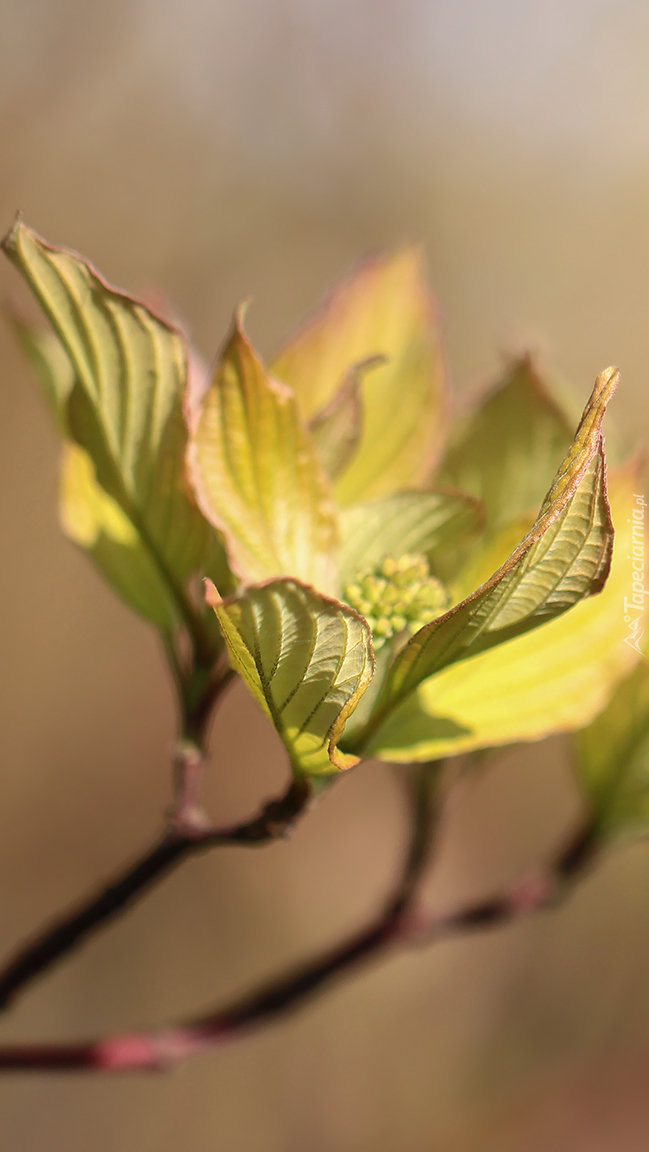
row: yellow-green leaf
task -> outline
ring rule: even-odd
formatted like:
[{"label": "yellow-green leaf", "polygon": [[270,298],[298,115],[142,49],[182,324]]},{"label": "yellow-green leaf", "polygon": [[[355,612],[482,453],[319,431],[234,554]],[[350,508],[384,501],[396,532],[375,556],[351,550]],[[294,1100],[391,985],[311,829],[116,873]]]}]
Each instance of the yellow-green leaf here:
[{"label": "yellow-green leaf", "polygon": [[440,492],[409,491],[391,495],[382,499],[344,509],[341,516],[341,534],[342,538],[340,568],[343,586],[351,581],[359,570],[366,567],[376,567],[387,555],[399,557],[407,553],[425,553],[429,558],[433,572],[439,571],[436,559],[443,561],[445,553],[460,537],[464,538],[475,530],[481,519],[481,507],[477,501],[458,493]]},{"label": "yellow-green leaf", "polygon": [[69,358],[59,340],[53,333],[38,331],[18,317],[10,314],[9,319],[20,346],[35,376],[57,426],[61,434],[67,434],[67,401],[74,383],[74,372]]},{"label": "yellow-green leaf", "polygon": [[318,457],[327,475],[333,481],[343,472],[355,453],[361,438],[363,422],[361,384],[364,373],[384,362],[384,357],[373,357],[351,369],[339,388],[326,405],[311,418],[308,427],[314,442]]},{"label": "yellow-green leaf", "polygon": [[479,498],[485,506],[489,531],[537,510],[555,473],[572,441],[572,432],[566,416],[545,386],[528,356],[512,364],[503,382],[490,393],[470,419],[462,424],[446,455],[436,480]]},{"label": "yellow-green leaf", "polygon": [[[97,481],[94,465],[89,455],[74,442],[64,439],[61,461],[60,490],[60,522],[66,535],[89,554],[104,576],[130,607],[165,632],[172,632],[175,622],[175,605],[168,588],[142,542],[134,525],[117,502],[104,491]],[[61,434],[67,438],[67,401],[74,383],[74,372],[68,356],[57,337],[52,333],[38,331],[14,316],[13,326],[22,348],[32,368]]]},{"label": "yellow-green leaf", "polygon": [[575,769],[580,783],[586,794],[595,826],[603,837],[646,836],[649,832],[649,666],[644,658],[618,687],[607,706],[587,727],[575,734],[572,744]]},{"label": "yellow-green leaf", "polygon": [[294,775],[326,775],[352,766],[358,758],[341,754],[336,746],[345,723],[372,678],[374,662],[369,630],[363,618],[344,604],[322,596],[296,580],[278,580],[248,589],[241,595],[223,601],[212,584],[208,588],[208,601],[214,607],[222,630],[231,662],[275,726],[286,747]]},{"label": "yellow-green leaf", "polygon": [[492,574],[504,564],[518,544],[531,529],[536,519],[535,514],[516,519],[490,533],[481,534],[474,545],[461,548],[460,561],[450,583],[451,602],[455,604],[465,599],[470,593],[488,580]]},{"label": "yellow-green leaf", "polygon": [[439,451],[445,429],[446,385],[435,310],[426,281],[420,249],[408,246],[391,255],[374,257],[361,264],[331,294],[315,314],[278,355],[271,370],[294,390],[306,420],[329,402],[353,366],[377,354],[386,356],[386,363],[367,376],[362,385],[364,422],[361,445],[335,487],[340,504],[359,502],[418,485],[428,475]]},{"label": "yellow-green leaf", "polygon": [[139,301],[108,284],[88,262],[74,252],[52,246],[18,221],[3,242],[4,252],[24,276],[52,324],[72,365],[74,383],[65,401],[67,426],[74,441],[92,457],[98,485],[125,513],[174,600],[176,616],[194,631],[201,628],[184,588],[186,578],[200,570],[211,543],[211,530],[192,500],[184,474],[186,435],[182,401],[187,375],[185,343],[181,334]]},{"label": "yellow-green leaf", "polygon": [[130,607],[164,631],[171,632],[176,621],[175,604],[168,587],[133,525],[118,503],[104,491],[97,482],[93,463],[87,453],[77,445],[68,441],[64,446],[61,468],[60,501],[61,524],[67,535],[88,553],[105,576]]},{"label": "yellow-green leaf", "polygon": [[637,465],[617,473],[610,482],[611,507],[616,533],[610,574],[602,593],[575,605],[569,612],[529,633],[452,666],[421,684],[417,691],[397,708],[377,733],[368,751],[389,761],[426,760],[519,741],[538,740],[558,731],[572,731],[588,724],[605,705],[613,688],[629,671],[639,656],[625,641],[628,630],[623,618],[625,596],[629,595],[631,581],[629,512],[638,483]]},{"label": "yellow-green leaf", "polygon": [[199,503],[207,518],[224,533],[232,568],[243,580],[255,582],[276,576],[293,576],[326,592],[337,591],[337,517],[328,484],[310,438],[299,417],[295,399],[289,388],[270,377],[255,353],[237,319],[215,371],[213,383],[204,397],[194,429],[189,457],[192,479]]},{"label": "yellow-green leaf", "polygon": [[[601,430],[604,412],[618,381],[617,371],[610,368],[599,376],[572,444],[545,499],[536,522],[505,563],[490,579],[462,602],[415,634],[396,658],[383,687],[365,738],[379,727],[396,706],[427,679],[452,664],[497,645],[541,625],[602,588],[610,566],[613,536],[606,490],[606,472]],[[358,737],[359,747],[364,738],[362,734]]]}]

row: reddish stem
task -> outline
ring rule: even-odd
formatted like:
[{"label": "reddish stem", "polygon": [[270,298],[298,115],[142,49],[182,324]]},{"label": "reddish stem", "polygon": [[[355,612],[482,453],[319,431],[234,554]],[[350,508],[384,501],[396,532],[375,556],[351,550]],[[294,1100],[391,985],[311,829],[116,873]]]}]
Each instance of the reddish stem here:
[{"label": "reddish stem", "polygon": [[91,1071],[161,1070],[233,1039],[301,1005],[335,977],[353,969],[361,961],[384,952],[393,943],[416,943],[465,931],[495,926],[551,905],[568,890],[570,881],[593,860],[593,841],[589,830],[573,839],[551,868],[516,883],[497,896],[472,903],[462,909],[423,921],[415,915],[416,890],[428,858],[432,832],[431,795],[421,788],[413,808],[414,819],[409,847],[399,880],[383,912],[364,928],[314,960],[266,984],[234,1003],[168,1028],[121,1034],[85,1043],[44,1045],[16,1045],[0,1048],[0,1070]]},{"label": "reddish stem", "polygon": [[258,1027],[299,1006],[334,977],[351,970],[364,959],[383,952],[392,944],[443,938],[464,931],[492,927],[549,905],[556,897],[556,876],[547,875],[515,885],[503,895],[479,902],[425,923],[412,916],[411,899],[405,902],[394,900],[379,917],[362,930],[315,960],[267,984],[245,997],[225,1007],[168,1028],[123,1034],[85,1043],[0,1047],[0,1070],[93,1071],[163,1070],[186,1059],[238,1038],[253,1027]]},{"label": "reddish stem", "polygon": [[310,802],[312,791],[307,781],[292,781],[284,796],[268,803],[249,821],[221,828],[206,826],[196,817],[196,810],[184,808],[174,816],[171,829],[149,850],[112,881],[41,931],[32,939],[21,946],[0,971],[0,1009],[5,1008],[23,988],[95,932],[113,919],[163,876],[187,857],[220,845],[258,845],[287,835],[298,817]]}]

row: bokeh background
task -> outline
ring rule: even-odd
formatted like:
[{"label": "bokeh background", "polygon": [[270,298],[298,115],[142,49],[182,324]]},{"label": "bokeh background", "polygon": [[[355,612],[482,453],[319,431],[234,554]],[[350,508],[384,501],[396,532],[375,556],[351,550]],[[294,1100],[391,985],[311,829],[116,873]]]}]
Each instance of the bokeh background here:
[{"label": "bokeh background", "polygon": [[[343,268],[368,249],[423,238],[442,308],[453,380],[462,395],[496,374],[505,351],[532,346],[583,402],[597,370],[619,362],[624,383],[613,414],[629,441],[649,426],[649,6],[641,0],[130,0],[3,0],[0,87],[0,228],[8,228],[18,206],[46,237],[84,251],[114,281],[135,290],[158,286],[176,300],[204,354],[213,355],[237,300],[253,295],[248,325],[267,354]],[[538,1152],[646,1152],[649,1133],[649,850],[640,844],[611,856],[563,909],[513,927],[389,959],[356,975],[280,1025],[192,1063],[170,1077],[6,1077],[0,1084],[2,1147],[20,1152]],[[3,950],[138,851],[157,833],[166,802],[174,721],[170,691],[154,636],[113,598],[86,562],[59,534],[55,516],[57,447],[47,417],[7,332],[0,332],[2,714],[1,939]],[[389,768],[366,764],[329,796],[289,841],[261,851],[228,850],[188,864],[131,913],[27,995],[1,1029],[3,1038],[71,1037],[174,1018],[232,994],[331,941],[374,910],[396,866],[402,838],[400,797]],[[559,741],[506,753],[456,795],[434,884],[439,906],[491,889],[550,854],[579,812]],[[243,816],[283,781],[283,757],[251,705],[235,691],[217,722],[208,799],[215,817]],[[18,277],[1,266],[0,291],[26,304]]]}]

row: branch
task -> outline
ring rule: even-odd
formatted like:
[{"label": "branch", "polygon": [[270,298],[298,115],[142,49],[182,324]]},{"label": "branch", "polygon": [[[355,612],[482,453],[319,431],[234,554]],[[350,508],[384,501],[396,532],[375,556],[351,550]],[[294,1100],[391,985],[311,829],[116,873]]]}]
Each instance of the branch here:
[{"label": "branch", "polygon": [[410,842],[399,881],[381,913],[363,929],[313,961],[273,981],[228,1006],[166,1029],[120,1034],[106,1039],[75,1044],[12,1046],[0,1048],[0,1070],[83,1071],[161,1070],[235,1038],[297,1007],[334,978],[352,970],[360,962],[396,944],[412,944],[445,937],[463,931],[502,924],[528,912],[550,906],[568,891],[570,883],[592,859],[595,851],[591,830],[582,831],[560,855],[552,868],[516,884],[497,897],[472,903],[463,909],[423,922],[414,911],[418,884],[428,859],[433,819],[431,791],[424,788],[420,772],[415,792]]},{"label": "branch", "polygon": [[221,845],[245,844],[254,846],[286,836],[311,799],[312,789],[307,781],[293,781],[283,796],[268,803],[249,821],[221,828],[210,826],[195,805],[195,780],[201,764],[185,750],[182,754],[183,765],[176,809],[172,815],[168,831],[143,855],[105,886],[48,926],[20,948],[0,971],[0,1009],[6,1008],[19,991],[131,904],[158,880],[187,857]]}]

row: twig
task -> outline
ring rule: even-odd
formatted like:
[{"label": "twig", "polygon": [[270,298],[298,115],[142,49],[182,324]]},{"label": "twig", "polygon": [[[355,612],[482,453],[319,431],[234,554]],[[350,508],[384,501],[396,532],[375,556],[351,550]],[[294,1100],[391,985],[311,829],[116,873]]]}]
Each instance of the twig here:
[{"label": "twig", "polygon": [[[311,965],[276,982],[231,1008],[162,1032],[119,1036],[107,1040],[76,1045],[35,1046],[0,1049],[0,1070],[16,1068],[75,1070],[80,1069],[158,1068],[210,1045],[223,1035],[279,1013],[326,981],[328,977],[374,951],[397,934],[408,913],[418,881],[426,865],[433,831],[435,775],[430,764],[416,767],[407,781],[411,812],[409,844],[399,880],[383,912],[371,926]],[[250,837],[256,843],[265,825],[270,830],[277,827],[279,804],[270,804],[258,820],[226,831],[229,843]]]},{"label": "twig", "polygon": [[[224,827],[209,826],[196,815],[194,789],[188,782],[179,787],[184,799],[172,815],[170,828],[153,847],[105,886],[48,926],[20,948],[0,972],[0,1009],[6,1008],[19,991],[131,904],[158,880],[187,857],[220,845],[257,845],[286,836],[311,799],[312,791],[308,782],[293,780],[283,796],[268,803],[249,821]],[[192,759],[192,772],[197,766]]]},{"label": "twig", "polygon": [[101,1040],[75,1044],[9,1046],[0,1049],[0,1070],[93,1071],[160,1070],[233,1039],[297,1007],[334,978],[350,971],[363,960],[382,953],[392,944],[411,944],[505,923],[531,911],[549,907],[569,890],[570,883],[592,859],[595,851],[591,829],[581,831],[560,855],[551,869],[516,884],[497,897],[474,902],[463,909],[436,917],[427,923],[418,918],[414,910],[418,884],[424,870],[430,849],[433,810],[431,792],[423,787],[420,773],[415,792],[411,838],[400,878],[382,913],[363,929],[323,955],[227,1006],[170,1028],[117,1035]]}]

